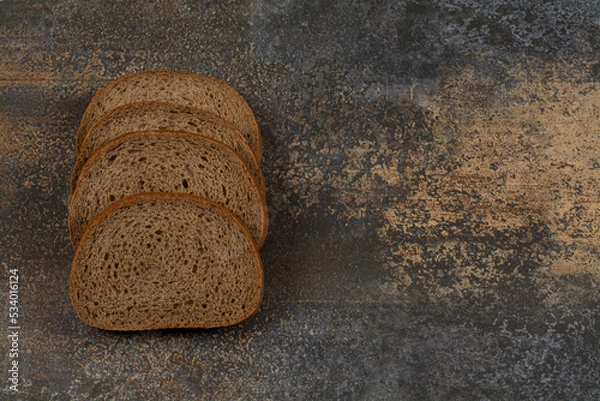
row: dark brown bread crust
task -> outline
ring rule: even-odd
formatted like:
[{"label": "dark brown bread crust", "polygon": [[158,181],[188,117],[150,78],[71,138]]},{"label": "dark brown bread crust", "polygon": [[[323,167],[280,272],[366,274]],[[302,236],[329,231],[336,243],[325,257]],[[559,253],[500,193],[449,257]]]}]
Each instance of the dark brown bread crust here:
[{"label": "dark brown bread crust", "polygon": [[[222,327],[240,323],[256,313],[263,297],[264,277],[260,256],[247,230],[240,220],[225,208],[210,201],[193,195],[169,193],[144,193],[125,198],[112,204],[91,221],[74,256],[69,285],[72,303],[80,318],[93,327],[110,330],[145,330],[169,328],[205,328]],[[167,249],[168,236],[188,238],[200,221],[209,221],[213,224],[222,223],[216,233],[229,238],[220,238],[217,243],[227,245],[228,251],[202,249],[197,242],[173,244]],[[125,225],[141,210],[152,213],[167,213],[172,208],[178,208],[189,214],[184,220],[192,226],[185,227],[177,214],[167,216],[176,223],[152,216],[141,215],[139,228]],[[108,237],[102,229],[110,229],[111,219],[117,221],[118,228]],[[143,243],[122,244],[136,234]],[[214,268],[221,274],[215,277]],[[217,264],[231,264],[231,268]],[[178,232],[172,234],[167,228]],[[206,261],[206,254],[212,255]],[[173,280],[165,279],[173,275]],[[210,258],[215,258],[211,265]]]},{"label": "dark brown bread crust", "polygon": [[[139,101],[165,101],[208,110],[233,123],[245,135],[259,162],[262,158],[263,149],[262,138],[259,128],[253,113],[245,100],[234,88],[219,80],[195,73],[190,73],[166,71],[156,71],[152,70],[126,75],[111,82],[95,94],[88,106],[82,118],[76,139],[76,148],[79,152],[83,138],[94,122],[104,114],[121,105]],[[163,86],[159,85],[157,91],[137,91],[133,100],[122,96],[113,106],[100,110],[99,106],[115,91],[120,92],[129,85],[134,84],[139,80],[155,79],[164,79],[167,84]],[[176,99],[170,91],[181,91],[187,93],[190,86],[197,84],[209,87],[214,91],[223,91],[220,101],[206,101],[201,103],[198,99],[192,99],[185,95],[178,96],[180,100]],[[244,115],[232,118],[231,113],[236,114],[238,112]],[[177,81],[186,82],[175,88]],[[221,101],[230,103],[226,105],[218,103]],[[227,110],[232,107],[238,111]],[[214,92],[209,94],[215,96]]]}]

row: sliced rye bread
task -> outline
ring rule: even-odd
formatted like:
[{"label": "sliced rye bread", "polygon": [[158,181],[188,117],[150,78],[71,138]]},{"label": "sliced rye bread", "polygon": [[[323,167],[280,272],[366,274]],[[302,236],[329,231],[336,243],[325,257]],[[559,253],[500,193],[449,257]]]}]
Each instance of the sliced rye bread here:
[{"label": "sliced rye bread", "polygon": [[187,193],[207,198],[226,207],[242,220],[249,230],[258,247],[262,245],[267,234],[268,216],[266,201],[247,166],[234,150],[219,142],[196,134],[164,131],[150,131],[123,135],[106,143],[92,155],[82,169],[76,187],[69,200],[69,228],[75,248],[88,223],[108,205],[127,196],[145,192],[176,192]]},{"label": "sliced rye bread", "polygon": [[235,126],[212,113],[206,111],[185,106],[154,102],[139,102],[121,106],[99,118],[92,126],[84,137],[71,177],[71,191],[73,191],[82,167],[93,152],[106,142],[126,133],[158,130],[186,132],[196,133],[219,141],[234,149],[248,165],[264,194],[266,190],[263,176],[254,154],[241,133]]},{"label": "sliced rye bread", "polygon": [[93,219],[83,235],[74,257],[70,278],[70,295],[73,306],[80,318],[93,327],[109,330],[143,330],[177,328],[211,328],[229,326],[246,320],[258,310],[263,294],[264,278],[261,260],[255,245],[244,225],[225,208],[203,198],[184,194],[162,193],[158,194],[146,193],[126,198],[114,203]]},{"label": "sliced rye bread", "polygon": [[129,74],[111,82],[106,86],[98,91],[89,104],[82,118],[76,140],[76,148],[79,153],[84,136],[95,121],[105,114],[125,104],[143,101],[156,101],[189,106],[209,111],[230,122],[239,129],[247,140],[259,163],[262,158],[262,139],[259,128],[253,113],[245,100],[235,89],[223,82],[200,74],[165,71],[145,71],[139,73]]}]

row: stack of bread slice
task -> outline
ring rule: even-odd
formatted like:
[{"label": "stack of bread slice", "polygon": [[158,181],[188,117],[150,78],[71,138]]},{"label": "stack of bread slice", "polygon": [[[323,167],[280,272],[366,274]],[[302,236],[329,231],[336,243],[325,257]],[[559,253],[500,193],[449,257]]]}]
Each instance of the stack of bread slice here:
[{"label": "stack of bread slice", "polygon": [[147,71],[122,77],[98,91],[84,113],[76,139],[77,160],[72,172],[68,216],[70,235],[75,251],[70,280],[71,301],[78,315],[87,323],[95,327],[111,330],[142,330],[172,328],[213,328],[236,324],[253,315],[259,307],[263,292],[263,271],[259,251],[267,235],[268,221],[264,179],[260,166],[262,155],[262,138],[252,111],[239,93],[223,82],[197,74],[156,71]]}]

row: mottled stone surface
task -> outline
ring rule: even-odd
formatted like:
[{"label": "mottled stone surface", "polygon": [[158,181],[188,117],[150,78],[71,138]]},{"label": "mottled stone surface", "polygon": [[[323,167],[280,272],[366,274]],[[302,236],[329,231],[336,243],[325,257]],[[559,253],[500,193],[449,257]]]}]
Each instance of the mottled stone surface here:
[{"label": "mottled stone surface", "polygon": [[[0,0],[0,288],[2,377],[0,399],[14,400],[253,400],[592,400],[600,397],[600,3],[594,0],[520,1],[254,1],[44,1]],[[259,314],[239,326],[220,330],[179,330],[122,334],[98,331],[78,320],[70,304],[67,287],[72,253],[66,225],[69,174],[74,162],[74,137],[83,112],[95,90],[121,75],[148,69],[192,71],[222,79],[238,89],[253,107],[264,136],[265,154],[262,165],[267,183],[272,228],[262,251],[266,277],[265,299]],[[9,390],[9,270],[19,269],[19,393]]]}]

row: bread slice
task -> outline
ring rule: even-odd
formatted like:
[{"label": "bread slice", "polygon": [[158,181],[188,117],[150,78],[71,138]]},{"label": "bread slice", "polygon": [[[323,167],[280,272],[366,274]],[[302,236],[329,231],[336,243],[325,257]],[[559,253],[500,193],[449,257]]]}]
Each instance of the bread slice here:
[{"label": "bread slice", "polygon": [[94,327],[109,330],[142,330],[176,328],[210,328],[227,326],[239,323],[253,315],[259,307],[263,293],[263,269],[257,249],[244,225],[225,208],[203,198],[184,194],[147,193],[125,198],[112,204],[93,220],[85,232],[75,254],[70,277],[70,297],[75,310],[82,320]]},{"label": "bread slice", "polygon": [[123,76],[98,91],[89,104],[82,118],[76,140],[76,148],[79,153],[85,134],[101,116],[125,104],[143,101],[156,101],[182,105],[202,109],[213,113],[230,122],[239,129],[247,140],[255,155],[258,162],[262,160],[262,138],[253,113],[245,100],[235,89],[221,81],[198,74],[166,71],[147,71]]},{"label": "bread slice", "polygon": [[134,194],[148,192],[177,192],[193,194],[209,199],[226,207],[242,220],[249,230],[259,248],[267,235],[268,215],[266,202],[247,166],[234,150],[219,142],[196,134],[164,131],[150,131],[123,135],[103,145],[89,158],[82,170],[75,189],[69,200],[69,227],[73,244],[77,245],[87,224],[106,207],[115,201]]},{"label": "bread slice", "polygon": [[71,191],[73,191],[82,167],[93,152],[108,141],[126,133],[157,130],[188,132],[196,133],[219,141],[234,149],[249,167],[264,195],[266,190],[263,176],[254,154],[240,131],[230,123],[207,111],[188,107],[155,102],[138,102],[119,107],[98,119],[84,137],[71,177]]}]

